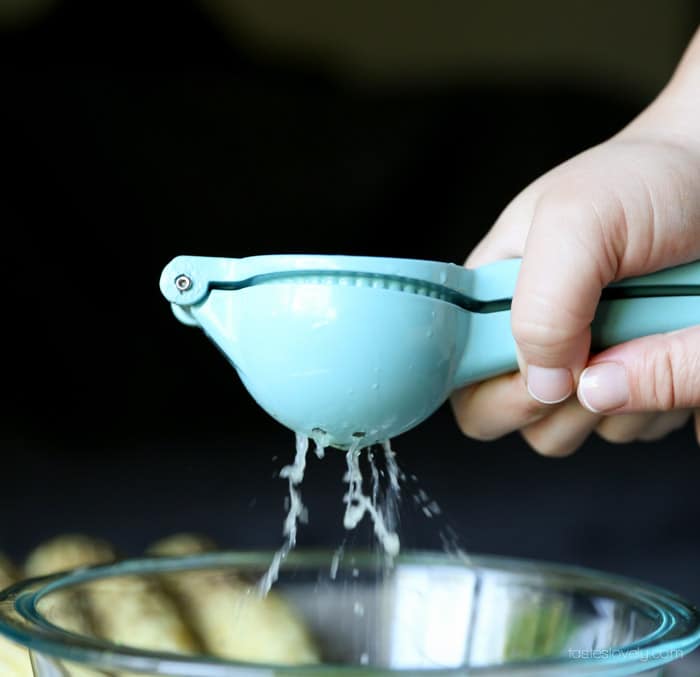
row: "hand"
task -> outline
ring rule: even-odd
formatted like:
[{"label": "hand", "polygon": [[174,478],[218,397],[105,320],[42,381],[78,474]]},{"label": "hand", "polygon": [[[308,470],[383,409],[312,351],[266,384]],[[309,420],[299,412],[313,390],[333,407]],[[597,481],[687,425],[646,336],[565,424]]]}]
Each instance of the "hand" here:
[{"label": "hand", "polygon": [[[478,267],[502,258],[522,257],[522,265],[512,305],[512,330],[518,348],[520,373],[498,377],[457,391],[451,398],[457,421],[466,435],[487,441],[519,429],[529,444],[541,453],[554,456],[572,453],[594,430],[611,442],[656,439],[683,425],[700,403],[700,326],[673,333],[636,339],[590,357],[590,326],[603,288],[614,281],[700,259],[700,31],[667,88],[647,110],[615,137],[562,164],[530,185],[507,207],[489,233],[469,256],[466,267]],[[696,434],[700,437],[700,415],[696,414]]]}]

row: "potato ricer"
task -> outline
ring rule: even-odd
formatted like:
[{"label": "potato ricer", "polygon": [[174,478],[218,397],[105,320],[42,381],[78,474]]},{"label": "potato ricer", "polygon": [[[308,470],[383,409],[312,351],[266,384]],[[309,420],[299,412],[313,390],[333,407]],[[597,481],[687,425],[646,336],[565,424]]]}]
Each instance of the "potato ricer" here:
[{"label": "potato ricer", "polygon": [[[459,387],[517,369],[515,345],[510,326],[510,306],[521,261],[505,260],[477,269],[433,261],[369,257],[308,255],[267,255],[236,259],[179,255],[164,268],[159,286],[180,322],[201,328],[232,363],[249,392],[271,416],[290,429],[343,449],[359,443],[363,446],[395,437],[425,420]],[[616,283],[604,289],[592,327],[593,347],[597,349],[645,335],[676,330],[700,323],[700,263],[689,264]]]}]

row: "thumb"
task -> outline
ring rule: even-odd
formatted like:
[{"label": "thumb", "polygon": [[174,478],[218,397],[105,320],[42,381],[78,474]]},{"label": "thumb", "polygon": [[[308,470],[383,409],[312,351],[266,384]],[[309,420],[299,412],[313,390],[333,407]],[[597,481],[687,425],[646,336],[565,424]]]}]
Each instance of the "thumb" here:
[{"label": "thumb", "polygon": [[512,307],[512,331],[519,353],[519,360],[530,396],[544,404],[553,404],[563,401],[573,394],[576,381],[588,360],[590,345],[590,328],[602,290],[617,275],[618,257],[610,253],[611,234],[619,230],[620,216],[613,200],[607,199],[595,185],[578,186],[569,182],[555,182],[539,199],[533,212]]},{"label": "thumb", "polygon": [[595,357],[581,375],[578,387],[578,398],[583,406],[595,413],[622,413],[636,411],[666,411],[677,408],[688,409],[700,406],[700,326],[689,329],[637,339],[604,351]]}]

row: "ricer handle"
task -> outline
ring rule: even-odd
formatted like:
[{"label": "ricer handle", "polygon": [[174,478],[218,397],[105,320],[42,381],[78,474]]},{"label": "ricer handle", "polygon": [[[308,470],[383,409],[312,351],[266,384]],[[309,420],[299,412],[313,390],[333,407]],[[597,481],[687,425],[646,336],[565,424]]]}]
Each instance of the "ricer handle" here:
[{"label": "ricer handle", "polygon": [[[626,279],[612,284],[604,290],[592,324],[592,350],[597,351],[643,336],[668,332],[700,324],[700,261],[671,268],[648,275]],[[517,370],[515,346],[510,324],[510,309],[471,314],[466,348],[456,373],[455,388]],[[512,299],[519,266],[517,261],[510,260],[495,263],[474,271],[477,278],[481,275],[488,279],[488,288],[492,298],[484,299],[484,308],[504,306],[504,301]]]}]

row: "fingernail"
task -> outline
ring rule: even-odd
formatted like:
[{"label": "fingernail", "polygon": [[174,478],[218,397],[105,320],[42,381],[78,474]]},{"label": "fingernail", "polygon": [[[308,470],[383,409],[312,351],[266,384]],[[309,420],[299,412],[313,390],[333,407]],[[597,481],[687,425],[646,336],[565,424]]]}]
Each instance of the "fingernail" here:
[{"label": "fingernail", "polygon": [[533,365],[528,365],[527,370],[527,388],[530,395],[536,400],[544,404],[557,404],[567,399],[573,393],[573,381],[571,371],[565,368],[546,368]]},{"label": "fingernail", "polygon": [[626,368],[622,364],[615,362],[601,362],[585,369],[582,373],[579,381],[578,392],[579,399],[584,406],[594,413],[600,413],[616,409],[626,404],[629,398],[629,391]]}]

